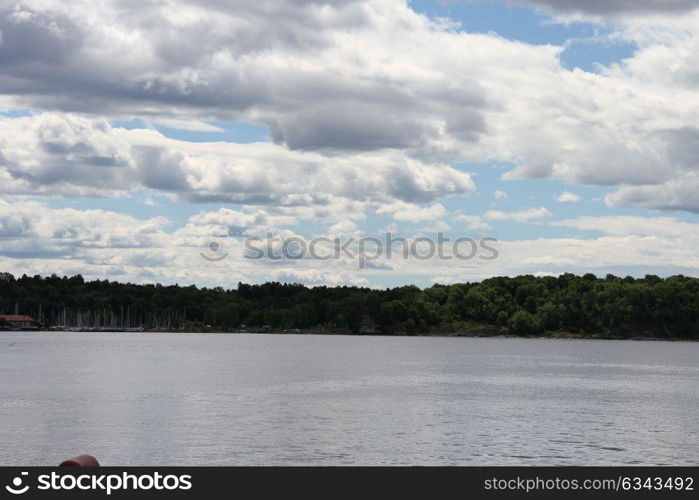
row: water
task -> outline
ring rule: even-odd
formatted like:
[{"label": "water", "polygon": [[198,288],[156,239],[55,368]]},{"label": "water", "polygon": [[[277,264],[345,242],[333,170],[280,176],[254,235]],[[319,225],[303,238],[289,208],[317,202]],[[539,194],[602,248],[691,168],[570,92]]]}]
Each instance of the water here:
[{"label": "water", "polygon": [[0,332],[0,465],[52,465],[78,453],[92,453],[106,465],[394,464],[537,465],[699,464],[699,343],[663,342],[271,335]]}]

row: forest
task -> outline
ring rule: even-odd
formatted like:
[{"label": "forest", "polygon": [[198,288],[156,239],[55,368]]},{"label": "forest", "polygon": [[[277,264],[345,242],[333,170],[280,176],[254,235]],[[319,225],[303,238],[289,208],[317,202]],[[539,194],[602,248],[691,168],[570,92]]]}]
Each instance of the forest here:
[{"label": "forest", "polygon": [[84,328],[102,329],[141,328],[151,330],[303,332],[402,335],[468,335],[577,336],[599,338],[699,338],[699,279],[679,275],[666,278],[650,275],[643,278],[585,275],[496,277],[479,282],[432,286],[425,289],[409,286],[381,290],[355,287],[312,287],[274,282],[256,285],[239,283],[235,289],[172,285],[121,283],[107,280],[85,281],[82,276],[15,276],[0,272],[0,314],[24,314],[33,317],[45,328]]}]

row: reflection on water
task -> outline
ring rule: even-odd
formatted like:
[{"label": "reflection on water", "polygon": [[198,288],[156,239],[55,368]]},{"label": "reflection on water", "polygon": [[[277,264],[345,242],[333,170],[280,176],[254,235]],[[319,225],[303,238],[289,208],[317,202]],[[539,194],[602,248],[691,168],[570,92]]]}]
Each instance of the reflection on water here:
[{"label": "reflection on water", "polygon": [[0,465],[51,465],[79,453],[93,453],[106,465],[382,464],[569,465],[663,464],[692,465],[699,463],[699,343],[661,342],[270,335],[81,333],[0,332]]}]

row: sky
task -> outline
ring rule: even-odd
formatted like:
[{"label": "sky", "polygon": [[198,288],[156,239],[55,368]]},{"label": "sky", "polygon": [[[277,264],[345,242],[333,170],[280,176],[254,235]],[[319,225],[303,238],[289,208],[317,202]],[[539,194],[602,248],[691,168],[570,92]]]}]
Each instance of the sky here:
[{"label": "sky", "polygon": [[[499,275],[585,273],[642,276],[646,274],[699,276],[699,8],[697,0],[413,0],[72,0],[0,0],[0,270],[18,275],[82,274],[87,279],[225,287],[270,281],[378,287],[476,281]],[[374,247],[358,248],[360,238],[384,238],[387,232],[425,250],[425,239],[449,238],[442,257],[378,255]],[[318,247],[333,254],[336,237],[354,252],[334,259],[250,257],[250,237],[280,250],[286,241],[302,249],[316,239]],[[479,247],[471,259],[455,258],[453,241],[467,238],[496,248],[496,259]]]}]

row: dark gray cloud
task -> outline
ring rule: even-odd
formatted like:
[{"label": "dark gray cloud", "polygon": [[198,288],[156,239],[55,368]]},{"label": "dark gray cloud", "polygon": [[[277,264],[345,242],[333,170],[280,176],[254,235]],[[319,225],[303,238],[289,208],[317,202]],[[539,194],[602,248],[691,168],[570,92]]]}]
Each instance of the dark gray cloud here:
[{"label": "dark gray cloud", "polygon": [[404,114],[395,113],[393,107],[358,103],[334,105],[332,114],[328,113],[328,108],[316,105],[300,110],[296,115],[283,115],[273,122],[270,130],[273,138],[276,142],[287,144],[291,149],[303,149],[310,150],[323,149],[360,150],[388,148],[407,148],[417,146],[427,136],[436,136],[438,132],[430,129],[430,125],[417,117],[411,117]]},{"label": "dark gray cloud", "polygon": [[690,173],[659,185],[637,186],[626,186],[611,194],[606,197],[607,204],[611,206],[619,206],[646,209],[673,211],[678,210],[699,213],[699,198],[696,194],[699,190],[699,176]]},{"label": "dark gray cloud", "polygon": [[615,206],[665,210],[680,210],[699,213],[699,155],[699,129],[692,127],[685,127],[678,129],[667,130],[659,134],[666,141],[667,155],[667,162],[665,166],[666,180],[652,185],[632,186],[625,186],[607,197],[608,204]]},{"label": "dark gray cloud", "polygon": [[602,15],[656,13],[678,13],[696,9],[699,5],[696,0],[506,0],[509,4],[530,5],[544,8],[551,11],[563,13],[572,13],[596,15]]},{"label": "dark gray cloud", "polygon": [[669,130],[663,134],[668,143],[668,148],[670,156],[677,167],[691,171],[699,172],[699,128],[691,127],[682,127],[684,128]]},{"label": "dark gray cloud", "polygon": [[268,126],[273,140],[299,150],[369,151],[387,148],[416,150],[446,134],[464,142],[476,142],[484,129],[484,90],[472,79],[453,84],[435,67],[429,80],[412,82],[396,69],[383,71],[364,64],[361,55],[352,55],[345,61],[338,61],[347,49],[352,54],[351,39],[339,48],[337,37],[353,32],[360,39],[364,33],[372,37],[379,23],[394,22],[398,31],[424,28],[422,19],[403,10],[404,18],[382,18],[368,0],[307,1],[275,0],[269,2],[213,0],[180,1],[181,16],[172,15],[172,3],[158,0],[147,2],[117,1],[105,3],[97,23],[83,15],[80,10],[93,8],[89,2],[39,8],[33,3],[20,1],[0,11],[0,65],[0,94],[13,96],[19,106],[102,115],[185,115],[226,120],[249,119]]},{"label": "dark gray cloud", "polygon": [[10,66],[32,67],[40,64],[59,65],[64,63],[81,48],[83,41],[82,34],[78,26],[67,16],[59,14],[47,15],[29,11],[20,11],[13,9],[2,9],[0,13],[0,64],[6,69]]}]

